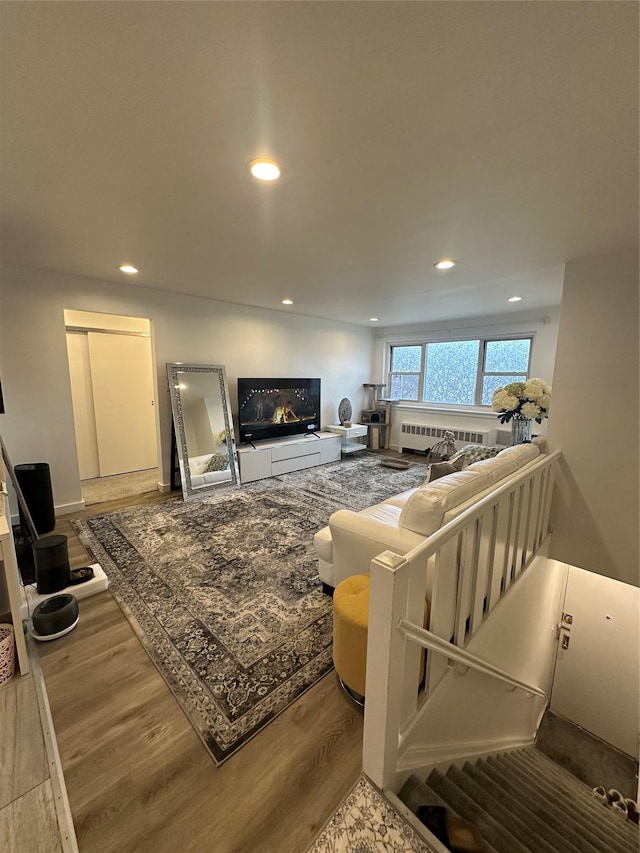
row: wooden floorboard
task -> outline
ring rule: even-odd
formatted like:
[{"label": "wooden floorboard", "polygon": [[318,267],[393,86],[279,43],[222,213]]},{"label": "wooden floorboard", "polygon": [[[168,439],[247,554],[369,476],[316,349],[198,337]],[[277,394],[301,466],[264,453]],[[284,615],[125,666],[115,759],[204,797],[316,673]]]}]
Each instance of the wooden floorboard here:
[{"label": "wooden floorboard", "polygon": [[[73,632],[53,642],[40,644],[39,649],[80,853],[206,851],[218,853],[302,853],[355,782],[361,769],[363,715],[343,693],[332,671],[224,763],[217,767],[108,591],[80,601],[80,622]],[[91,511],[68,516],[57,525],[56,532],[67,534],[72,569],[90,562],[68,519],[97,513],[94,506]],[[160,495],[101,504],[97,511],[110,511],[138,503],[168,499]]]}]

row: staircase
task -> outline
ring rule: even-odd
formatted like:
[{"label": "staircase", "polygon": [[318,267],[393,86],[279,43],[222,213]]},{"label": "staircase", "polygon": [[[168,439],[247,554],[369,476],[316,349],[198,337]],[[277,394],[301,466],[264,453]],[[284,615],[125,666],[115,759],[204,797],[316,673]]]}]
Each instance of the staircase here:
[{"label": "staircase", "polygon": [[424,783],[416,776],[409,777],[398,797],[415,814],[421,804],[446,806],[448,814],[460,817],[476,825],[483,837],[485,853],[638,853],[639,845],[638,827],[629,820],[618,818],[609,807],[592,796],[592,790],[533,746],[478,761],[474,764],[467,762],[462,769],[453,766],[444,774],[434,769]]}]

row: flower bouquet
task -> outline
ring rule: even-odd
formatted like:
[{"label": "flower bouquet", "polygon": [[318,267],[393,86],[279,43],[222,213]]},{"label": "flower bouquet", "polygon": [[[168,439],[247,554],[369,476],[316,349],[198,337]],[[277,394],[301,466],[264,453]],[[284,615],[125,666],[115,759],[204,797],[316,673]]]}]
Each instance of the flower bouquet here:
[{"label": "flower bouquet", "polygon": [[501,423],[507,423],[514,418],[533,420],[540,424],[548,415],[550,404],[551,388],[542,379],[534,378],[523,382],[514,382],[496,389],[492,398],[492,409],[497,412]]}]

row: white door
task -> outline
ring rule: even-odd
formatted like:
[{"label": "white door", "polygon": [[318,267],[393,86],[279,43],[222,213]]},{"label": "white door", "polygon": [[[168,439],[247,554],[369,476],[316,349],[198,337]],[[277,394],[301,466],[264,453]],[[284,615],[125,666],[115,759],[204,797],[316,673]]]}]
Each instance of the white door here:
[{"label": "white door", "polygon": [[79,331],[66,331],[73,411],[80,480],[98,478],[100,474],[93,395],[93,390],[89,355],[87,333]]},{"label": "white door", "polygon": [[638,736],[640,693],[640,588],[570,566],[550,707],[554,711],[629,755],[638,758]]},{"label": "white door", "polygon": [[153,371],[150,338],[138,336],[88,332],[89,354],[91,369],[100,477],[157,467],[157,447]]}]

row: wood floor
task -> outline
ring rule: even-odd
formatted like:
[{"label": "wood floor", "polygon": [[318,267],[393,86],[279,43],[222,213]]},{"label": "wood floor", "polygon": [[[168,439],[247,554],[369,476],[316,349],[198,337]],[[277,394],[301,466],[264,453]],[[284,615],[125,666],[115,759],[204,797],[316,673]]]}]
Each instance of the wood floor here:
[{"label": "wood floor", "polygon": [[[80,623],[70,634],[39,648],[80,853],[207,851],[214,853],[302,853],[355,782],[361,770],[363,716],[361,710],[342,693],[333,670],[222,765],[216,766],[108,591],[80,601]],[[55,531],[67,535],[72,569],[90,562],[68,519],[97,513],[97,508],[64,518]],[[101,504],[99,512],[168,498],[159,494]]]}]

